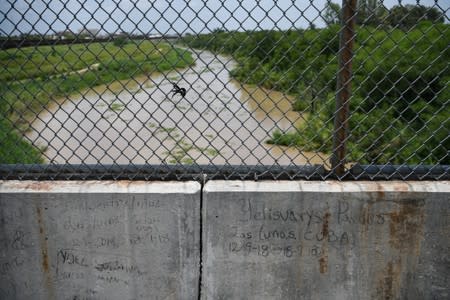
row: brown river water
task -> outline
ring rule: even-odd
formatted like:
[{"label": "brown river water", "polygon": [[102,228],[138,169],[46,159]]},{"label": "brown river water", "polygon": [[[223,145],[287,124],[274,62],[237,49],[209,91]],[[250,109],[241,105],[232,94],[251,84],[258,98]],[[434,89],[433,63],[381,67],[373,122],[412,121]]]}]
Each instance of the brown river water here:
[{"label": "brown river water", "polygon": [[[275,129],[288,130],[302,122],[301,114],[291,111],[292,99],[285,94],[256,87],[239,84],[231,79],[228,73],[236,64],[232,59],[205,51],[190,50],[197,62],[193,67],[161,74],[155,74],[148,77],[143,76],[126,81],[117,82],[108,86],[100,86],[63,100],[60,105],[56,105],[39,115],[27,136],[36,146],[45,147],[46,162],[77,164],[81,163],[94,164],[98,163],[107,164],[157,164],[166,163],[234,165],[268,165],[321,164],[328,158],[320,153],[301,152],[299,149],[270,145],[266,143]],[[188,90],[184,99],[178,94],[173,96],[171,92],[172,86],[171,81]]]}]

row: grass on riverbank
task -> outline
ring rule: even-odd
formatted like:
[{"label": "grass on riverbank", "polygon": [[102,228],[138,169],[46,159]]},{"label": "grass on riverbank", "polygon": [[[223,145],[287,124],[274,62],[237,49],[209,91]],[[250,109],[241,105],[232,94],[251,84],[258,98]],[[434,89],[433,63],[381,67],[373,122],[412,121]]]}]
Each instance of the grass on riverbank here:
[{"label": "grass on riverbank", "polygon": [[185,67],[195,62],[189,52],[173,47],[166,43],[155,43],[148,41],[132,41],[125,44],[116,45],[112,42],[102,43],[31,47],[5,50],[0,52],[0,66],[3,71],[0,75],[0,120],[1,130],[5,133],[0,136],[0,163],[38,163],[42,162],[39,151],[21,139],[21,134],[28,129],[30,121],[45,108],[58,99],[92,87],[130,78],[142,74],[167,71],[176,68]]},{"label": "grass on riverbank", "polygon": [[31,145],[27,142],[21,138],[21,136],[14,131],[12,125],[5,120],[0,120],[0,163],[21,163],[25,164],[36,163],[43,163],[43,159],[41,157],[39,149]]}]

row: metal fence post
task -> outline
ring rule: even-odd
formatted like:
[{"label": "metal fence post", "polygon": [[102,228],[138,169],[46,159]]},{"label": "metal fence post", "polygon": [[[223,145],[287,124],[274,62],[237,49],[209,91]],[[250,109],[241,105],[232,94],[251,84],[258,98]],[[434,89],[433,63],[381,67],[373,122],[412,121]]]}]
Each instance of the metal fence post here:
[{"label": "metal fence post", "polygon": [[348,134],[349,102],[351,95],[352,65],[354,37],[355,35],[354,27],[356,14],[356,8],[357,0],[342,0],[342,6],[341,21],[342,27],[340,35],[339,67],[337,77],[336,109],[335,114],[333,145],[333,153],[331,159],[332,169],[336,175],[341,176],[345,173],[346,142]]}]

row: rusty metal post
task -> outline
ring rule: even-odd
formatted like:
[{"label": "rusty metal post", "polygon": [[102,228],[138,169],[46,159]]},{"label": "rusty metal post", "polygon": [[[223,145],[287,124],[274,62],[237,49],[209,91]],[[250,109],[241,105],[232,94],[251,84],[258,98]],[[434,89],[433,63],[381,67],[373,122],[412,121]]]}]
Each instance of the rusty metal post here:
[{"label": "rusty metal post", "polygon": [[342,0],[342,6],[341,21],[342,27],[340,35],[339,68],[337,76],[337,83],[336,104],[334,128],[333,153],[331,159],[332,169],[336,175],[341,176],[345,173],[346,142],[348,134],[349,102],[351,95],[352,66],[353,48],[355,33],[354,29],[355,25],[357,0]]}]

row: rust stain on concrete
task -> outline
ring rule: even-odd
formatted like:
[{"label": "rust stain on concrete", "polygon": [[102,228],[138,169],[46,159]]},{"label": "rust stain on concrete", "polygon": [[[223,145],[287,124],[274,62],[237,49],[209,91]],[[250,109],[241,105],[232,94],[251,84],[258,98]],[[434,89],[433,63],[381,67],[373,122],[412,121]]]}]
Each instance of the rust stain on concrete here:
[{"label": "rust stain on concrete", "polygon": [[323,255],[319,260],[320,269],[320,273],[323,274],[327,273],[328,269],[328,257],[327,255]]},{"label": "rust stain on concrete", "polygon": [[48,253],[47,241],[46,240],[45,231],[42,216],[42,211],[40,207],[36,208],[39,227],[39,235],[41,243],[41,252],[43,260],[42,264],[44,272],[47,273],[49,272]]},{"label": "rust stain on concrete", "polygon": [[387,264],[383,272],[382,277],[378,280],[377,293],[376,299],[386,299],[384,300],[398,299],[400,290],[401,271],[400,264],[391,261],[387,263]]},{"label": "rust stain on concrete", "polygon": [[369,243],[369,229],[370,217],[369,215],[372,208],[372,203],[370,200],[366,205],[362,204],[360,211],[360,216],[365,220],[361,226],[359,227],[360,229],[359,233],[360,239],[360,248],[362,252],[363,252],[365,257],[368,257]]},{"label": "rust stain on concrete", "polygon": [[395,192],[407,192],[411,190],[409,184],[404,182],[400,182],[402,183],[394,183],[394,188]]},{"label": "rust stain on concrete", "polygon": [[319,269],[321,274],[323,274],[327,273],[328,269],[328,249],[327,244],[329,233],[329,220],[331,215],[330,212],[326,212],[324,215],[322,227],[322,231],[323,239],[324,242],[322,246],[322,253],[323,253],[319,260]]},{"label": "rust stain on concrete", "polygon": [[48,246],[46,233],[44,221],[42,213],[42,209],[38,205],[36,208],[37,218],[39,229],[39,237],[41,249],[42,265],[42,269],[44,273],[45,281],[48,293],[49,299],[55,299],[54,295],[54,291],[52,281],[52,277],[51,273],[48,252]]},{"label": "rust stain on concrete", "polygon": [[329,232],[329,220],[331,215],[330,212],[327,212],[324,214],[322,228],[322,232],[324,239],[327,238],[328,238]]},{"label": "rust stain on concrete", "polygon": [[119,180],[112,183],[115,184],[120,187],[129,188],[131,184],[136,184],[141,183],[137,181],[135,182],[130,181],[126,180]]},{"label": "rust stain on concrete", "polygon": [[377,196],[377,200],[384,200],[385,196],[385,193],[383,185],[377,182],[376,183],[376,188],[377,186],[376,192]]},{"label": "rust stain on concrete", "polygon": [[424,231],[424,202],[421,200],[405,200],[399,203],[400,209],[389,213],[390,221],[389,228],[390,234],[390,238],[389,242],[392,247],[399,250],[402,249],[416,249],[415,254],[420,254],[420,241],[422,240]]},{"label": "rust stain on concrete", "polygon": [[425,202],[420,199],[403,199],[396,202],[397,208],[387,213],[390,219],[388,231],[389,235],[389,244],[394,258],[389,261],[384,268],[378,275],[377,299],[398,299],[401,294],[401,288],[408,285],[406,275],[409,272],[414,272],[417,265],[417,260],[420,255],[421,249],[421,243],[424,238]]},{"label": "rust stain on concrete", "polygon": [[53,182],[45,181],[41,182],[35,181],[22,181],[24,182],[19,182],[13,186],[18,189],[23,189],[36,191],[40,191],[47,192],[52,190],[52,185],[56,184]]}]

